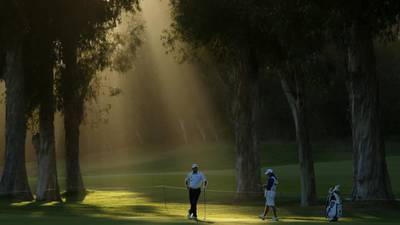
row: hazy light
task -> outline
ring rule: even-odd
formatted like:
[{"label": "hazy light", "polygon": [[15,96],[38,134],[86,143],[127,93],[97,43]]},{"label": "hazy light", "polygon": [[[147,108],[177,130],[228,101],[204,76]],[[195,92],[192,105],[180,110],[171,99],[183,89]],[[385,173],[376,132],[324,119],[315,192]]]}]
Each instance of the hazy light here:
[{"label": "hazy light", "polygon": [[[215,141],[219,122],[215,114],[214,104],[195,67],[188,64],[179,64],[172,55],[167,55],[162,44],[161,34],[171,24],[168,1],[145,0],[140,2],[142,10],[141,15],[145,27],[143,35],[144,43],[138,51],[136,58],[131,60],[135,67],[132,71],[122,74],[106,71],[99,74],[101,85],[100,95],[95,102],[88,103],[86,109],[87,113],[85,121],[81,128],[81,141],[82,169],[92,170],[93,163],[89,166],[84,161],[95,161],[101,167],[113,166],[112,160],[120,164],[141,163],[163,157],[154,155],[146,156],[147,152],[136,153],[144,146],[149,145],[165,146],[190,143]],[[64,137],[62,115],[56,114],[56,136],[57,156],[61,158],[64,156],[63,149]],[[27,140],[27,154],[28,168],[30,174],[36,168],[35,153],[31,145],[31,135],[28,131]],[[113,97],[109,97],[109,87],[116,87],[122,90],[121,94]],[[121,25],[115,30],[120,31],[126,29],[128,17],[124,17]],[[0,126],[4,127],[4,103],[0,110]],[[0,143],[4,146],[4,129],[0,131]],[[63,171],[63,164],[61,159],[58,167]],[[0,151],[0,160],[3,156],[4,147]],[[4,87],[0,88],[4,93]]]}]

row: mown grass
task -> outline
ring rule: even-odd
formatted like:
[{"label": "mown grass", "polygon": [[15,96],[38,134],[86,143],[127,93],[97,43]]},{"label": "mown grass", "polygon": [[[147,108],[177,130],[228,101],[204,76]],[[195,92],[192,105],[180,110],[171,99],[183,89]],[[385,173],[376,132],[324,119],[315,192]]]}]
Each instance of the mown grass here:
[{"label": "mown grass", "polygon": [[[1,204],[0,224],[17,225],[29,224],[30,225],[42,224],[46,225],[55,224],[65,225],[70,224],[122,225],[135,224],[191,224],[195,222],[184,219],[187,208],[187,203],[172,203],[154,202],[141,192],[127,191],[91,191],[83,203],[56,203],[42,204],[34,203]],[[199,223],[224,224],[261,224],[266,222],[257,219],[257,215],[261,212],[262,206],[239,204],[224,204],[212,203],[207,205],[207,213],[205,222]],[[399,220],[397,214],[400,206],[380,206],[373,209],[367,209],[361,206],[348,205],[346,205],[345,216],[340,224],[398,224]],[[287,205],[278,207],[279,215],[281,219],[280,223],[291,224],[325,224],[326,220],[323,216],[323,207],[312,207],[302,208],[292,205]],[[204,205],[201,203],[199,207],[199,218],[204,221]]]},{"label": "mown grass", "polygon": [[[87,225],[92,224],[100,225],[145,224],[192,224],[185,217],[188,205],[186,191],[181,189],[184,178],[192,162],[198,162],[209,179],[209,188],[206,194],[207,206],[207,221],[199,223],[226,224],[249,224],[266,223],[256,218],[263,208],[263,200],[262,196],[252,201],[240,202],[235,200],[234,152],[232,146],[223,144],[217,145],[184,146],[174,148],[150,147],[143,150],[120,151],[83,158],[82,162],[85,184],[90,189],[87,197],[82,203],[54,203],[42,204],[33,202],[14,203],[0,202],[0,224],[14,225],[59,224]],[[263,166],[274,168],[280,180],[278,192],[278,212],[283,224],[326,224],[323,209],[323,200],[329,186],[341,184],[344,197],[350,197],[352,172],[350,148],[348,144],[314,144],[318,192],[321,202],[319,206],[302,208],[298,206],[299,196],[299,172],[296,157],[296,149],[294,144],[272,143],[263,146],[262,159]],[[397,204],[373,206],[346,202],[342,224],[398,224],[400,220],[398,213],[400,208]],[[388,155],[387,159],[395,195],[400,196],[400,156],[397,151],[398,145],[393,144],[388,146]],[[200,219],[204,216],[203,197],[199,209]],[[63,173],[61,169],[60,183],[63,187]],[[35,186],[35,178],[31,177],[31,187]],[[162,188],[165,186],[176,186],[176,188]]]},{"label": "mown grass", "polygon": [[[149,172],[172,171],[186,171],[192,162],[197,162],[204,169],[212,170],[231,169],[235,167],[235,149],[231,144],[222,143],[218,144],[200,144],[196,145],[172,147],[164,146],[146,146],[115,150],[115,152],[101,153],[94,153],[89,155],[83,156],[83,168],[86,174],[111,173],[121,173],[121,171]],[[262,165],[267,166],[277,166],[293,164],[297,164],[297,148],[296,143],[276,142],[266,143],[261,145],[261,153],[260,157]],[[347,142],[321,142],[313,144],[313,157],[316,162],[348,161],[352,159],[351,143]],[[386,150],[387,156],[400,156],[400,143],[391,142],[386,144]],[[63,170],[62,164],[59,169]]]}]

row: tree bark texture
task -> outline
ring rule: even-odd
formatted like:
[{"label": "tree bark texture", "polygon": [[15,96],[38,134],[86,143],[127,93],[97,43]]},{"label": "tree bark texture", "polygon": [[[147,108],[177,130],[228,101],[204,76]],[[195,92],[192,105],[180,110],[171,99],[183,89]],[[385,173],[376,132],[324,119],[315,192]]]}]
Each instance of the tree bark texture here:
[{"label": "tree bark texture", "polygon": [[37,152],[38,162],[38,179],[36,191],[36,200],[49,202],[52,201],[61,201],[60,193],[57,176],[56,156],[55,145],[54,115],[55,109],[55,99],[53,89],[54,78],[52,65],[49,65],[46,69],[43,80],[40,81],[44,83],[42,86],[44,90],[41,90],[42,94],[40,103],[39,122],[39,136],[40,140],[39,148]]},{"label": "tree bark texture", "polygon": [[352,196],[353,200],[391,200],[394,198],[385,158],[385,147],[381,127],[378,77],[377,79],[375,56],[373,38],[371,31],[367,24],[358,21],[354,21],[349,30],[349,38],[347,60],[348,65],[349,81],[348,85],[352,127],[353,145],[353,187]]},{"label": "tree bark texture", "polygon": [[66,45],[64,52],[64,58],[66,65],[62,75],[62,89],[64,113],[65,144],[66,158],[66,193],[67,201],[81,201],[85,198],[86,192],[81,173],[79,156],[80,152],[80,126],[83,115],[83,100],[80,93],[79,86],[79,77],[77,65],[77,48],[73,45]]},{"label": "tree bark texture", "polygon": [[299,75],[296,73],[287,72],[289,73],[280,76],[282,88],[290,107],[292,114],[295,126],[298,149],[298,157],[300,169],[301,191],[301,206],[308,206],[316,203],[317,199],[314,164],[312,153],[312,148],[310,143],[308,123],[307,124],[307,119],[305,91],[305,81],[303,75]]},{"label": "tree bark texture", "polygon": [[259,83],[260,78],[258,65],[252,62],[246,62],[238,66],[237,76],[238,78],[237,86],[235,88],[235,95],[233,107],[234,128],[236,155],[237,191],[237,198],[245,198],[256,195],[261,191],[260,187],[261,181],[261,172],[258,129],[257,124],[260,111],[260,88]]},{"label": "tree bark texture", "polygon": [[5,74],[6,94],[6,137],[5,162],[3,172],[0,183],[0,195],[17,201],[33,200],[27,177],[25,162],[25,149],[26,127],[26,106],[25,85],[25,81],[23,69],[23,55],[22,57],[23,48],[21,43],[17,43],[6,52],[6,70]]}]

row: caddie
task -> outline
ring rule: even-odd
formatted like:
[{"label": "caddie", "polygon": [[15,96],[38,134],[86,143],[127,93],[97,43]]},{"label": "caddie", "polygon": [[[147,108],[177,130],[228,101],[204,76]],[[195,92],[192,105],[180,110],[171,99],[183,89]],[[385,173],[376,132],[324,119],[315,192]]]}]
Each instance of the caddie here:
[{"label": "caddie", "polygon": [[267,169],[268,170],[264,173],[268,176],[267,183],[268,184],[263,185],[264,191],[264,196],[266,199],[265,207],[264,211],[259,217],[260,219],[265,220],[269,211],[269,208],[271,208],[273,212],[272,222],[273,221],[278,221],[275,204],[276,191],[278,183],[278,179],[274,173],[272,169]]}]

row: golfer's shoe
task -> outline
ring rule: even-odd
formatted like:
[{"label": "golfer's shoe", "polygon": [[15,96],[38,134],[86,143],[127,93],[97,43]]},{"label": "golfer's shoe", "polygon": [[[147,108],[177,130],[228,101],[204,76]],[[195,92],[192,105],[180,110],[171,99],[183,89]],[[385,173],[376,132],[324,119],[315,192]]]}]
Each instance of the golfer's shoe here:
[{"label": "golfer's shoe", "polygon": [[276,222],[280,220],[276,217],[272,217],[271,221]]},{"label": "golfer's shoe", "polygon": [[265,220],[265,216],[262,214],[260,214],[259,217],[261,220]]},{"label": "golfer's shoe", "polygon": [[187,217],[188,219],[192,219],[193,217],[193,213],[189,213],[191,212],[189,210]]},{"label": "golfer's shoe", "polygon": [[327,221],[332,222],[337,222],[338,220],[338,218],[336,217],[332,218],[331,218]]}]

